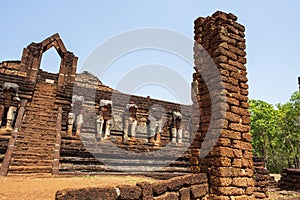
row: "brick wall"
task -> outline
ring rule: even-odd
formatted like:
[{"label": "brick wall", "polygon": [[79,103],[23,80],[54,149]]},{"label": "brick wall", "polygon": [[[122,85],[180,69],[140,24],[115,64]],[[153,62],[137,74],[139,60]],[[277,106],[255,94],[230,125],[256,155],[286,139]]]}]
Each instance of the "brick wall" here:
[{"label": "brick wall", "polygon": [[300,189],[300,170],[298,169],[283,169],[281,172],[281,178],[278,183],[279,188],[286,190],[295,190],[299,191]]},{"label": "brick wall", "polygon": [[20,70],[20,61],[5,61],[1,63],[0,64],[0,73],[15,75],[22,76],[22,77],[26,77],[27,74],[21,71]]},{"label": "brick wall", "polygon": [[208,195],[208,189],[207,178],[205,174],[195,174],[172,178],[168,180],[153,182],[155,183],[144,182],[138,183],[134,186],[126,185],[121,185],[114,187],[100,187],[77,189],[68,189],[57,191],[56,196],[56,200],[64,200],[79,199],[83,200],[87,199],[92,200],[101,200],[99,199],[108,200],[140,200],[138,199],[147,200],[164,200],[168,199],[177,200],[186,200],[207,199]]},{"label": "brick wall", "polygon": [[269,197],[268,196],[268,191],[270,175],[268,169],[265,168],[265,159],[262,157],[253,156],[253,160],[255,171],[254,177],[255,181],[255,185],[254,194],[257,199],[261,199]]}]

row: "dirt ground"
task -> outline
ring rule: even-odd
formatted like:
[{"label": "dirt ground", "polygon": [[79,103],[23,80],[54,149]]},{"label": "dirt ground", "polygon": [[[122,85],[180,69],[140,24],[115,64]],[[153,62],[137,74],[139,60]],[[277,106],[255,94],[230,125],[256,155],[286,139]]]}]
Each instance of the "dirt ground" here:
[{"label": "dirt ground", "polygon": [[300,194],[299,192],[289,191],[271,191],[273,192],[269,192],[269,196],[268,200],[299,200],[300,198]]},{"label": "dirt ground", "polygon": [[[114,186],[122,184],[128,184],[133,185],[138,182],[144,181],[153,182],[157,180],[140,176],[120,176],[106,175],[104,176],[93,176],[75,177],[69,178],[55,177],[45,177],[41,178],[33,177],[0,177],[0,200],[4,199],[7,200],[54,200],[56,191],[67,188],[74,188],[95,187]],[[295,200],[300,199],[300,193],[284,191],[274,191],[269,193],[270,195],[269,200]]]},{"label": "dirt ground", "polygon": [[11,200],[54,200],[56,191],[67,188],[72,188],[95,187],[114,186],[122,184],[126,184],[133,185],[138,182],[145,181],[154,182],[154,179],[138,176],[87,176],[83,177],[61,178],[45,178],[23,177],[0,177],[0,199]]}]

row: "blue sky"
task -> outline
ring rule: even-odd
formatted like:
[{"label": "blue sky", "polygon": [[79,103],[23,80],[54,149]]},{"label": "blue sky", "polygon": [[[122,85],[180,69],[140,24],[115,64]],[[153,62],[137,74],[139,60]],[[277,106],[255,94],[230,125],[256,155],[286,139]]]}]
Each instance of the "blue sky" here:
[{"label": "blue sky", "polygon": [[[135,0],[119,1],[114,0],[110,1],[65,1],[46,1],[30,0],[26,1],[4,0],[0,3],[1,8],[0,17],[1,34],[0,41],[0,60],[20,60],[22,49],[33,41],[38,42],[58,31],[68,50],[74,52],[79,58],[78,67],[80,71],[84,62],[92,51],[103,42],[116,35],[134,29],[146,27],[154,27],[176,31],[192,39],[193,35],[193,21],[200,16],[209,16],[217,10],[234,13],[239,18],[238,22],[246,26],[247,54],[248,64],[247,62],[250,91],[250,98],[263,100],[273,104],[286,102],[292,93],[298,89],[297,78],[300,74],[300,69],[298,60],[300,43],[300,1],[294,0],[237,1],[233,0],[222,1],[216,0],[207,1],[193,0],[188,1],[170,0],[162,0],[140,1]],[[115,62],[110,74],[105,77],[100,77],[104,84],[116,87],[118,79],[131,70],[132,66],[151,63],[160,63],[172,67],[189,82],[193,73],[193,69],[181,60],[165,53],[146,51],[133,54],[126,58],[121,58]],[[166,99],[173,101],[172,93],[164,88],[159,88],[156,84],[137,89],[136,94],[144,96],[148,95],[158,98]],[[45,54],[45,65],[51,65],[44,69],[52,71],[58,71],[58,58],[52,50]]]}]

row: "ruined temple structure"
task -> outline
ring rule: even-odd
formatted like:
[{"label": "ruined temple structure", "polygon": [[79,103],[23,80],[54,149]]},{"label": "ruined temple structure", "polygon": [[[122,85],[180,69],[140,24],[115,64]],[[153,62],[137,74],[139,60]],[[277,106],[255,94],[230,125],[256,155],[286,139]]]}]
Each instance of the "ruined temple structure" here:
[{"label": "ruined temple structure", "polygon": [[[266,188],[255,182],[250,130],[250,121],[246,64],[245,27],[237,22],[237,16],[219,11],[206,18],[201,17],[195,20],[195,42],[194,53],[195,63],[192,87],[192,95],[193,105],[184,105],[121,93],[105,85],[96,77],[88,72],[76,73],[77,57],[65,47],[59,35],[55,34],[39,43],[32,43],[24,49],[21,61],[5,61],[0,64],[0,83],[2,87],[0,99],[0,115],[1,119],[0,140],[0,151],[1,175],[37,173],[52,175],[84,175],[109,173],[144,174],[162,178],[176,177],[167,181],[152,184],[146,183],[116,188],[99,189],[99,195],[113,195],[116,199],[121,195],[124,200],[127,194],[135,195],[137,199],[216,199],[229,200],[265,198]],[[54,47],[61,59],[59,74],[49,73],[42,70],[41,61],[43,53]],[[58,193],[57,199],[67,199],[68,192]],[[83,189],[78,193],[72,190],[71,196],[82,195]]]},{"label": "ruined temple structure", "polygon": [[[182,105],[153,99],[129,95],[120,93],[102,84],[98,78],[87,72],[76,74],[77,57],[66,49],[59,35],[56,34],[39,43],[32,43],[24,49],[21,61],[5,61],[0,64],[0,85],[2,86],[0,104],[1,127],[0,131],[1,149],[1,175],[36,173],[60,175],[97,174],[109,172],[120,173],[120,170],[106,165],[123,167],[135,173],[152,170],[157,166],[164,167],[156,172],[164,177],[166,172],[174,175],[190,173],[189,162],[190,153],[188,148],[179,155],[162,156],[159,160],[130,161],[122,156],[128,151],[138,153],[156,151],[169,144],[172,139],[171,129],[173,110],[182,110],[186,115],[182,117],[182,128],[179,140],[186,143],[190,142],[189,120],[191,116],[191,106]],[[61,59],[61,63],[58,74],[49,73],[42,70],[41,61],[43,55],[49,48],[55,48]],[[155,116],[161,120],[158,129],[156,118],[151,113],[155,106],[159,106],[165,109],[167,113],[162,113]],[[90,150],[84,142],[92,142],[97,145],[96,152]],[[171,150],[176,150],[178,145],[174,144]],[[108,145],[117,145],[117,149],[112,148]],[[105,162],[97,159],[99,155]],[[106,142],[106,145],[100,145]]]}]

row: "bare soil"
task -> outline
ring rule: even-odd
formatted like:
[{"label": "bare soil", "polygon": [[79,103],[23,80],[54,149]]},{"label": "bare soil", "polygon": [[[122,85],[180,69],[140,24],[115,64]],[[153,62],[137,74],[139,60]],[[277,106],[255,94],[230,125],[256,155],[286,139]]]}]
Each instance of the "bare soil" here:
[{"label": "bare soil", "polygon": [[135,185],[138,182],[146,181],[150,182],[154,182],[155,180],[150,178],[138,176],[112,176],[107,175],[103,176],[96,176],[74,177],[70,178],[52,177],[45,178],[27,177],[0,177],[0,199],[11,200],[54,200],[56,191],[59,190],[69,188],[99,187],[112,186],[123,184]]},{"label": "bare soil", "polygon": [[299,192],[291,191],[271,191],[273,192],[269,192],[269,198],[267,199],[272,200],[299,200],[300,198],[300,194]]},{"label": "bare soil", "polygon": [[[116,186],[121,184],[125,184],[134,185],[138,182],[146,181],[151,182],[158,181],[147,177],[137,176],[125,176],[105,175],[102,176],[94,176],[72,177],[68,178],[60,177],[31,177],[23,176],[1,177],[0,180],[0,200],[4,199],[7,200],[54,200],[56,191],[63,189],[70,188],[99,187],[112,186]],[[300,200],[300,193],[287,191],[274,191],[269,193],[269,200]]]}]

